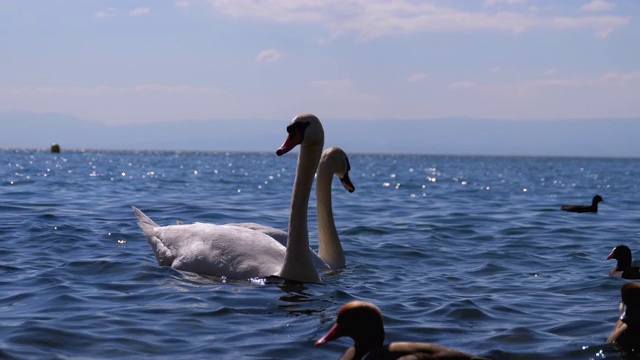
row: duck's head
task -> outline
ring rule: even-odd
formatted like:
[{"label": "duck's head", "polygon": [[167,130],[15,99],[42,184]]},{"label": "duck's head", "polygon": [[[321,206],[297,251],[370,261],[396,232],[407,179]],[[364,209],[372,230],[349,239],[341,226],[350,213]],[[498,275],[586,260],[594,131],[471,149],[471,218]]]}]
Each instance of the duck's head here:
[{"label": "duck's head", "polygon": [[601,195],[595,195],[592,200],[592,205],[596,205],[600,202],[604,201]]},{"label": "duck's head", "polygon": [[631,250],[630,250],[628,246],[624,245],[617,245],[619,246],[614,247],[611,253],[608,255],[607,260],[614,259],[618,260],[619,261],[627,261],[631,262],[632,256]]},{"label": "duck's head", "polygon": [[282,145],[277,149],[276,154],[279,156],[285,154],[298,145],[303,146],[313,145],[322,147],[324,144],[324,131],[320,121],[314,114],[300,114],[293,119],[287,128],[288,137]]},{"label": "duck's head", "polygon": [[336,322],[330,330],[320,339],[314,345],[319,346],[325,343],[339,338],[345,336],[350,337],[354,340],[356,348],[361,344],[370,344],[373,346],[381,346],[384,340],[384,331],[382,314],[379,308],[372,303],[361,301],[353,301],[344,305],[339,309]]}]

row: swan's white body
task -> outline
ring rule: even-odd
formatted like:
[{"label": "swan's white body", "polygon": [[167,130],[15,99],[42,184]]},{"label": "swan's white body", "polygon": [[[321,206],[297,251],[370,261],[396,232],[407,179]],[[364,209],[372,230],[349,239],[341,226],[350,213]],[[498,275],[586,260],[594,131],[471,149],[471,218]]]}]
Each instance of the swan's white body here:
[{"label": "swan's white body", "polygon": [[[134,206],[133,211],[139,219],[138,223],[153,250],[159,265],[171,267],[178,270],[193,272],[200,274],[225,276],[236,279],[245,279],[257,277],[265,277],[276,274],[281,269],[285,253],[285,247],[270,237],[260,232],[234,226],[199,223],[184,225],[159,226]],[[251,247],[254,251],[246,251],[246,247]]]},{"label": "swan's white body", "polygon": [[197,223],[185,225],[159,226],[135,207],[134,212],[139,219],[138,223],[152,248],[159,264],[181,270],[204,274],[223,276],[234,279],[244,279],[274,275],[290,280],[317,283],[321,280],[309,252],[309,242],[307,226],[307,214],[309,197],[315,172],[319,162],[324,141],[324,133],[321,123],[314,115],[304,114],[296,117],[287,129],[289,136],[277,152],[278,156],[284,154],[299,144],[300,149],[292,194],[288,236],[286,248],[273,238],[258,231],[237,226]]},{"label": "swan's white body", "polygon": [[[317,269],[336,269],[344,267],[346,263],[344,253],[336,228],[333,216],[332,205],[331,187],[334,173],[342,182],[344,187],[350,192],[356,190],[348,177],[350,167],[347,155],[339,147],[332,147],[327,149],[322,153],[316,177],[316,200],[319,250],[317,254],[309,247],[310,256]],[[273,238],[286,247],[288,233],[279,229],[255,223],[231,223],[226,225],[243,227],[261,232]]]},{"label": "swan's white body", "polygon": [[[227,226],[232,226],[244,228],[260,232],[270,237],[278,242],[285,249],[287,243],[288,235],[286,231],[272,227],[256,223],[228,223]],[[318,269],[325,269],[323,270],[331,269],[327,263],[323,259],[319,257],[317,253],[310,247],[309,250],[309,255],[314,266]]]}]

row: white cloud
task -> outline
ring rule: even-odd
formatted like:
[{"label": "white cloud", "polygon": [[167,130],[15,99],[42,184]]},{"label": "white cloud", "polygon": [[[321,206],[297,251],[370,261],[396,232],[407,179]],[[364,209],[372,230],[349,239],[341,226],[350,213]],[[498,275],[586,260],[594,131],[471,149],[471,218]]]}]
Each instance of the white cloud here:
[{"label": "white cloud", "polygon": [[559,79],[549,79],[533,80],[522,84],[527,86],[540,87],[607,87],[625,83],[636,82],[640,82],[640,72],[624,73],[612,72],[596,77],[582,77]]},{"label": "white cloud", "polygon": [[609,10],[615,7],[615,4],[608,2],[604,0],[594,0],[590,2],[585,4],[581,7],[582,12],[583,11],[589,11],[596,12]]},{"label": "white cloud", "polygon": [[427,79],[428,75],[427,73],[415,73],[417,74],[413,74],[407,78],[407,81],[412,82],[419,82],[423,81]]},{"label": "white cloud", "polygon": [[151,10],[149,9],[151,8],[143,7],[138,7],[128,12],[128,15],[131,16],[141,16],[149,14]]},{"label": "white cloud", "polygon": [[8,88],[0,88],[0,94],[8,95],[13,94],[50,94],[67,95],[91,97],[117,93],[163,93],[204,94],[219,94],[223,92],[219,89],[214,87],[198,87],[182,85],[145,84],[144,84],[128,87],[101,86],[93,87],[30,87]]},{"label": "white cloud", "polygon": [[[368,119],[391,118],[419,118],[461,116],[512,119],[534,118],[541,119],[616,117],[640,118],[640,72],[610,72],[592,76],[564,77],[545,77],[543,68],[538,78],[527,81],[500,82],[470,79],[449,84],[443,91],[434,91],[431,96],[401,93],[401,89],[367,90],[366,94],[349,78],[318,80],[284,93],[255,91],[240,89],[229,91],[214,87],[198,87],[182,85],[144,84],[133,86],[63,87],[0,87],[0,111],[22,109],[34,112],[57,112],[114,125],[118,124],[167,121],[182,119],[249,118],[287,118],[298,112],[315,112],[323,117]],[[283,101],[289,101],[291,106],[283,107]],[[409,83],[404,87],[413,90]]]},{"label": "white cloud", "polygon": [[25,109],[35,112],[51,112],[62,113],[112,124],[166,121],[181,119],[205,119],[216,111],[228,101],[227,93],[218,88],[212,87],[199,87],[180,85],[148,84],[126,87],[110,86],[84,87],[80,86],[72,87],[32,87],[0,88],[0,96],[3,100],[0,104],[0,110]]},{"label": "white cloud", "polygon": [[[534,28],[556,29],[583,28],[595,30],[597,38],[604,38],[617,28],[629,24],[631,18],[618,16],[592,16],[588,17],[570,16],[559,17],[541,15],[528,10],[522,12],[508,11],[468,11],[421,1],[399,0],[394,1],[378,0],[328,0],[324,1],[308,0],[249,0],[240,2],[231,0],[209,0],[215,11],[236,18],[251,18],[263,21],[282,23],[319,24],[329,31],[332,37],[355,33],[358,39],[365,41],[388,35],[425,32],[492,31],[518,33]],[[484,3],[490,5],[523,3],[517,0],[497,0]]]},{"label": "white cloud", "polygon": [[95,13],[95,17],[100,18],[111,17],[115,15],[116,14],[116,10],[113,8],[109,8],[107,9],[98,11]]},{"label": "white cloud", "polygon": [[[595,77],[554,78],[546,78],[514,83],[494,84],[480,84],[469,81],[462,81],[453,83],[448,85],[448,89],[474,89],[482,91],[498,92],[507,93],[511,92],[518,93],[524,90],[541,90],[549,88],[571,87],[582,88],[608,88],[626,84],[635,84],[640,87],[640,72],[623,73],[611,72]],[[547,74],[555,74],[556,69],[548,69]]]},{"label": "white cloud", "polygon": [[260,52],[256,58],[256,61],[261,62],[272,62],[280,59],[282,55],[278,50],[274,49],[268,49]]},{"label": "white cloud", "polygon": [[583,27],[593,28],[596,32],[595,37],[599,39],[605,39],[617,27],[623,26],[629,23],[629,18],[625,18],[614,16],[589,16],[587,17],[582,17],[578,18],[572,17],[559,17],[553,18],[550,24],[551,26],[562,29],[579,28],[585,28]]},{"label": "white cloud", "polygon": [[[498,83],[482,83],[466,81],[451,84],[447,87],[455,98],[448,97],[451,107],[445,109],[449,115],[513,119],[551,119],[608,118],[622,117],[640,118],[640,72],[621,73],[616,71],[595,76],[571,77],[542,77],[535,80]],[[430,104],[431,111],[443,111],[441,104]]]},{"label": "white cloud", "polygon": [[180,8],[186,8],[190,6],[190,2],[187,0],[176,0],[174,6]]}]

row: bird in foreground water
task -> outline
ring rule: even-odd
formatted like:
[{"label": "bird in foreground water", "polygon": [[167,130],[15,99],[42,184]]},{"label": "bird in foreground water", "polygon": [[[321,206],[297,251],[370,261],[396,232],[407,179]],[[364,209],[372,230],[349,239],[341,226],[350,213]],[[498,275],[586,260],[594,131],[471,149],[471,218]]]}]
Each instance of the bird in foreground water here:
[{"label": "bird in foreground water", "polygon": [[617,266],[610,271],[609,276],[622,278],[627,279],[640,279],[640,268],[636,266],[632,266],[632,253],[629,247],[625,245],[619,245],[614,247],[611,253],[608,255],[607,260],[613,259],[617,259]]},{"label": "bird in foreground water", "polygon": [[624,284],[621,288],[620,316],[616,323],[613,331],[607,339],[607,343],[614,344],[623,351],[627,353],[632,353],[636,355],[640,352],[640,283],[630,282]]},{"label": "bird in foreground water", "polygon": [[343,360],[380,359],[420,359],[443,360],[487,360],[485,358],[470,354],[433,343],[415,342],[394,342],[384,345],[384,335],[383,317],[379,308],[372,303],[361,301],[352,301],[342,306],[338,312],[337,319],[330,331],[315,343],[316,347],[344,336],[351,337],[354,341],[354,346],[349,348],[339,359]]}]

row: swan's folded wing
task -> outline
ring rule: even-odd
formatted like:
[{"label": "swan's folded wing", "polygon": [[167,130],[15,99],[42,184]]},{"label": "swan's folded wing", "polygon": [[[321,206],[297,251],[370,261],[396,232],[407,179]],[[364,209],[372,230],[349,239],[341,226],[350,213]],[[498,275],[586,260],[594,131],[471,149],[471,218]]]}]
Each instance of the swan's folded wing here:
[{"label": "swan's folded wing", "polygon": [[[261,232],[274,239],[286,248],[288,237],[288,233],[282,230],[275,228],[256,223],[229,223],[224,225],[232,226],[236,226],[250,229]],[[318,269],[322,269],[326,270],[331,269],[318,255],[313,249],[309,248],[309,254],[314,265]]]},{"label": "swan's folded wing", "polygon": [[281,244],[286,247],[287,240],[288,236],[288,232],[276,228],[256,223],[228,223],[227,225],[232,226],[236,226],[250,229],[261,232],[273,238]]},{"label": "swan's folded wing", "polygon": [[177,225],[158,227],[154,229],[153,237],[158,239],[176,257],[171,266],[176,269],[203,274],[223,276],[236,279],[245,279],[255,277],[264,277],[276,274],[280,269],[284,260],[285,247],[272,238],[258,231],[234,226],[199,223],[185,225]]}]

